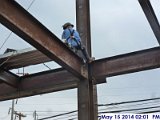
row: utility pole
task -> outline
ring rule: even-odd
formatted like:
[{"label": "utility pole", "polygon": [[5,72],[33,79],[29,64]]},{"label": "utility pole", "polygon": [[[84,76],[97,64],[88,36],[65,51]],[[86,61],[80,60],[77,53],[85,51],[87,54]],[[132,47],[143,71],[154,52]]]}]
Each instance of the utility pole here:
[{"label": "utility pole", "polygon": [[19,120],[22,120],[22,117],[26,117],[26,115],[23,115],[25,114],[15,112],[15,116],[16,114],[19,118]]},{"label": "utility pole", "polygon": [[38,116],[37,112],[35,110],[33,113],[34,120],[37,120]]},{"label": "utility pole", "polygon": [[14,114],[14,106],[15,100],[13,98],[12,102],[11,115],[11,120],[13,120]]}]

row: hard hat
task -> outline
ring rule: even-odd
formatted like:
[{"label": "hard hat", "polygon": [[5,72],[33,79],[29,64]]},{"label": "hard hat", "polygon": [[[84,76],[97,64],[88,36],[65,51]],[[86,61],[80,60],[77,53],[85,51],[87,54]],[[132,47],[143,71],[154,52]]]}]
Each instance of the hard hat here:
[{"label": "hard hat", "polygon": [[66,29],[69,25],[70,26],[74,27],[74,25],[68,22],[66,23],[62,26],[64,28],[62,29]]}]

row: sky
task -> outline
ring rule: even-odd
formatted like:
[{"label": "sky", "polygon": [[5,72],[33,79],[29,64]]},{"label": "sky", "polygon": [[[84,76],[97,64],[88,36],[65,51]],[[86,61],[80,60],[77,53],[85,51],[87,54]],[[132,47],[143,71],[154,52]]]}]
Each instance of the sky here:
[{"label": "sky", "polygon": [[[123,54],[131,52],[150,48],[158,46],[158,43],[141,8],[137,0],[90,0],[91,28],[92,50],[92,55],[97,59]],[[154,69],[131,74],[121,75],[113,77],[107,78],[107,83],[97,86],[98,94],[98,104],[105,104],[118,102],[151,98],[160,97],[159,88],[160,69]],[[44,25],[52,32],[58,37],[61,38],[62,30],[62,25],[67,22],[72,22],[70,23],[76,24],[75,0],[35,0],[31,7],[28,10],[28,6],[31,4],[32,0],[15,0],[22,6]],[[40,119],[41,118],[49,116],[70,111],[77,109],[77,89],[72,89],[74,90],[69,90],[46,94],[30,97],[19,99],[17,104],[15,106],[15,111],[21,111],[28,116],[22,120],[33,120],[33,113],[36,109]],[[7,41],[0,51],[1,55],[7,48],[11,48],[20,50],[26,48],[31,47],[30,45],[13,33],[12,34]],[[0,120],[10,120],[10,114],[8,114],[9,107],[11,107],[11,101],[0,102]],[[40,65],[31,66],[25,68],[25,72],[29,73],[33,73],[41,71],[48,70],[44,65],[40,64]],[[0,24],[0,46],[11,32],[7,28]],[[158,20],[160,20],[160,1],[158,0],[152,0],[151,2],[157,16]],[[47,63],[47,65],[53,69],[59,67],[58,65],[52,62]],[[13,70],[14,74],[19,70]],[[156,101],[157,105],[160,101]],[[111,109],[117,109],[116,108],[109,108]]]}]

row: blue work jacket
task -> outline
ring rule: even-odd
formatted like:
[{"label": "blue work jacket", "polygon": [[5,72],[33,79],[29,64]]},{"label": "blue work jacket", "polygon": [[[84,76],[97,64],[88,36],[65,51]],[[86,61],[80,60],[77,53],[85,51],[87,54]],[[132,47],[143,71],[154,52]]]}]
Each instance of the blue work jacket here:
[{"label": "blue work jacket", "polygon": [[[72,46],[73,47],[75,47],[79,45],[77,43],[80,43],[81,40],[78,32],[77,31],[72,28],[68,28],[64,30],[62,34],[62,39],[66,39],[66,42]],[[74,39],[70,38],[72,32],[73,32]],[[73,31],[74,30],[74,33]],[[78,42],[76,42],[76,41],[77,41]]]}]

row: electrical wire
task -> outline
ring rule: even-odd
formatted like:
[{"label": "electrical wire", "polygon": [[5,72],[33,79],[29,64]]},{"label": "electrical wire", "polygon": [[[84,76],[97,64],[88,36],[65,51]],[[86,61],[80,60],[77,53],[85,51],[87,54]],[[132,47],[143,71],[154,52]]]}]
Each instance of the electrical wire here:
[{"label": "electrical wire", "polygon": [[[1,46],[0,49],[1,50],[5,44],[11,36],[13,32],[10,32],[9,34],[4,41]],[[31,7],[35,1],[36,0],[33,0],[28,7],[27,10],[28,11]]]},{"label": "electrical wire", "polygon": [[[130,109],[123,109],[119,110],[105,111],[98,112],[99,114],[106,113],[116,113],[128,111],[137,111],[151,109],[160,108],[160,106],[153,106],[151,107],[145,107]],[[116,103],[106,104],[102,104],[98,105],[99,107],[109,105],[109,106],[113,106],[122,104],[131,103],[144,102],[153,100],[157,100],[160,99],[160,98],[152,98],[150,99],[136,100],[132,101],[128,101]],[[62,116],[72,114],[70,113],[75,113],[78,111],[76,110],[74,111],[73,111],[65,113],[60,114],[53,116],[48,117],[39,119],[37,120],[43,120],[47,119],[54,118]]]},{"label": "electrical wire", "polygon": [[52,69],[47,65],[44,63],[42,64],[49,69],[50,70]]},{"label": "electrical wire", "polygon": [[55,120],[63,120],[61,119],[65,120],[63,119],[68,119],[72,117],[77,117],[78,113],[76,111],[76,114],[66,116],[65,118],[65,116],[60,118],[52,119]]},{"label": "electrical wire", "polygon": [[28,7],[27,10],[28,11],[31,7],[35,1],[36,0],[32,0],[32,1]]},{"label": "electrical wire", "polygon": [[13,32],[10,32],[9,34],[4,41],[1,46],[0,49],[1,50],[10,37],[11,36]]},{"label": "electrical wire", "polygon": [[100,114],[109,113],[118,113],[128,111],[136,111],[143,110],[156,108],[160,108],[160,106],[155,106],[151,107],[147,107],[139,108],[131,109],[117,110],[111,111],[99,112]]},{"label": "electrical wire", "polygon": [[77,112],[77,110],[69,112],[56,115],[52,116],[39,119],[37,120],[44,120],[57,117],[59,116],[66,115]]},{"label": "electrical wire", "polygon": [[108,106],[117,105],[131,103],[142,102],[155,100],[159,100],[160,98],[160,97],[155,98],[147,99],[140,100],[128,101],[115,103],[105,104],[100,104],[97,106]]},{"label": "electrical wire", "polygon": [[[156,103],[153,99],[153,101],[146,101],[142,103],[139,103],[135,104],[131,103],[127,105],[125,104],[121,104],[117,106],[118,105],[108,106],[103,106],[106,108],[100,109],[98,110],[102,110],[111,109],[109,110],[113,109],[117,109],[122,107],[125,108],[129,108],[138,106],[139,107],[143,105],[151,106],[152,104],[152,106],[155,105],[159,105],[160,101],[156,101]],[[102,107],[102,106],[101,105],[101,107]]]},{"label": "electrical wire", "polygon": [[1,67],[13,57],[15,53],[16,55],[17,51],[13,51],[13,53],[4,61],[0,64],[0,68]]},{"label": "electrical wire", "polygon": [[153,113],[160,112],[160,110],[154,110],[152,111],[141,112],[138,114],[144,114]]}]

